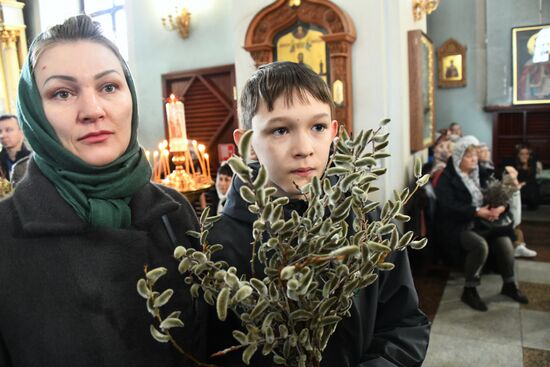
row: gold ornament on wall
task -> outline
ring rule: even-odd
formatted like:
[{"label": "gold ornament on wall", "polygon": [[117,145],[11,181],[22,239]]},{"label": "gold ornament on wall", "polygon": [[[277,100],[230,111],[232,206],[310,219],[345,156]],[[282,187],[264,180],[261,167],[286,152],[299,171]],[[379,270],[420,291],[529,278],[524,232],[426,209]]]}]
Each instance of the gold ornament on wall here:
[{"label": "gold ornament on wall", "polygon": [[413,16],[415,21],[421,20],[424,14],[428,15],[435,11],[439,5],[440,0],[413,0]]},{"label": "gold ornament on wall", "polygon": [[23,11],[24,3],[15,1],[0,0],[0,100],[0,114],[14,114],[16,110],[16,101],[20,70],[27,56],[27,45],[25,33],[25,27],[23,16]]}]

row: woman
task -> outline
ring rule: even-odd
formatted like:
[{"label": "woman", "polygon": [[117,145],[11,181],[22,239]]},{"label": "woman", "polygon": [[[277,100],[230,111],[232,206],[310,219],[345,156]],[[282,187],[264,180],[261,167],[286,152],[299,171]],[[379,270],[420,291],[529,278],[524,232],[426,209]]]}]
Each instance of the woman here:
[{"label": "woman", "polygon": [[528,147],[520,144],[516,148],[516,154],[515,159],[507,164],[513,166],[518,172],[517,178],[521,186],[521,192],[522,204],[526,204],[528,210],[536,210],[540,204],[540,187],[536,180],[537,170],[537,164]]},{"label": "woman", "polygon": [[152,339],[148,327],[153,321],[136,289],[136,282],[143,274],[144,267],[169,266],[168,277],[160,279],[159,288],[173,287],[179,297],[173,297],[168,306],[184,311],[181,339],[185,349],[199,351],[190,335],[197,335],[198,318],[188,291],[177,276],[171,256],[176,242],[193,247],[185,231],[199,227],[191,207],[181,195],[173,190],[150,183],[151,170],[137,141],[138,116],[134,84],[127,66],[116,47],[102,35],[98,25],[83,15],[73,17],[38,36],[30,47],[28,59],[23,69],[19,86],[18,111],[23,130],[34,151],[27,175],[19,184],[14,194],[0,203],[0,341],[0,366],[171,366],[191,365],[168,344],[161,344]]},{"label": "woman", "polygon": [[476,147],[479,143],[474,137],[466,136],[459,140],[436,188],[436,192],[438,205],[436,218],[436,227],[438,243],[445,244],[445,249],[455,262],[462,260],[464,255],[465,285],[461,300],[474,309],[481,311],[486,311],[487,307],[477,292],[476,288],[480,283],[481,271],[490,252],[494,255],[498,269],[504,282],[501,293],[521,303],[528,303],[527,297],[517,288],[514,273],[514,252],[511,238],[507,236],[484,237],[475,231],[474,222],[476,217],[492,221],[496,220],[506,209],[502,206],[491,208],[483,204],[483,195],[480,189],[485,186],[487,174],[480,174]]}]

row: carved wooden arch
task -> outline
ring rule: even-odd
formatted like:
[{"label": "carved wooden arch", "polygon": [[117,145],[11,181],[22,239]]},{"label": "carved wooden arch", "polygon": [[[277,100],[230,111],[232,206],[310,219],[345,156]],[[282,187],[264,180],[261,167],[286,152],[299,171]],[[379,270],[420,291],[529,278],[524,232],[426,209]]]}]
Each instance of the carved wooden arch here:
[{"label": "carved wooden arch", "polygon": [[351,46],[357,37],[354,25],[351,19],[345,12],[329,0],[302,0],[300,6],[290,6],[288,0],[278,0],[261,10],[252,20],[247,30],[244,47],[251,55],[255,62],[256,67],[273,61],[274,38],[280,32],[298,22],[302,22],[319,26],[328,32],[323,37],[329,50],[330,60],[330,72],[331,90],[337,81],[343,83],[343,91],[344,97],[342,102],[336,105],[334,118],[344,125],[348,131],[352,132],[352,80],[351,57]]}]

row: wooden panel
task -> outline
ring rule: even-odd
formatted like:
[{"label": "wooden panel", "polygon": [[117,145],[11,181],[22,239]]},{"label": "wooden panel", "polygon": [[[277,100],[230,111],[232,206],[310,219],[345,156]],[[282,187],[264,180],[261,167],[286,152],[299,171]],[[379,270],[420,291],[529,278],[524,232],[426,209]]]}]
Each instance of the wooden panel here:
[{"label": "wooden panel", "polygon": [[188,139],[195,140],[206,145],[211,161],[211,171],[214,176],[219,165],[217,144],[233,143],[232,133],[238,126],[238,121],[235,102],[233,95],[235,80],[234,64],[217,67],[193,70],[166,74],[162,76],[163,84],[163,93],[166,99],[172,92],[185,103],[185,109],[186,127]]},{"label": "wooden panel", "polygon": [[549,130],[550,122],[550,115],[545,116],[538,113],[536,116],[531,116],[531,114],[528,114],[526,126],[526,135],[537,136],[543,135],[544,136],[550,136],[550,128]]},{"label": "wooden panel", "polygon": [[512,135],[523,135],[523,113],[499,113],[499,120],[497,132],[498,132],[499,136]]},{"label": "wooden panel", "polygon": [[514,157],[515,151],[516,144],[524,144],[531,148],[536,156],[542,163],[546,167],[550,166],[550,107],[546,106],[523,106],[519,107],[515,106],[489,106],[484,109],[493,113],[493,157],[495,164],[500,165],[503,159]]}]

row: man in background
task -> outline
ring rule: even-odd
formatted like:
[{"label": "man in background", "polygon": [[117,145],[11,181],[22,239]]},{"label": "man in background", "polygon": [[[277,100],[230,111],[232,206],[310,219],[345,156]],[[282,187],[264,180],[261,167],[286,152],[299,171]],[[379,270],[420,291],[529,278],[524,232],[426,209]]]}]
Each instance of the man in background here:
[{"label": "man in background", "polygon": [[448,131],[452,141],[456,141],[457,140],[461,137],[463,136],[462,133],[461,125],[460,124],[456,122],[452,122],[449,126]]},{"label": "man in background", "polygon": [[16,116],[12,115],[0,115],[0,142],[2,149],[0,152],[0,176],[8,180],[11,180],[11,174],[13,166],[19,161],[28,156],[30,152],[26,147],[24,143],[24,136],[22,131],[19,126]]}]

